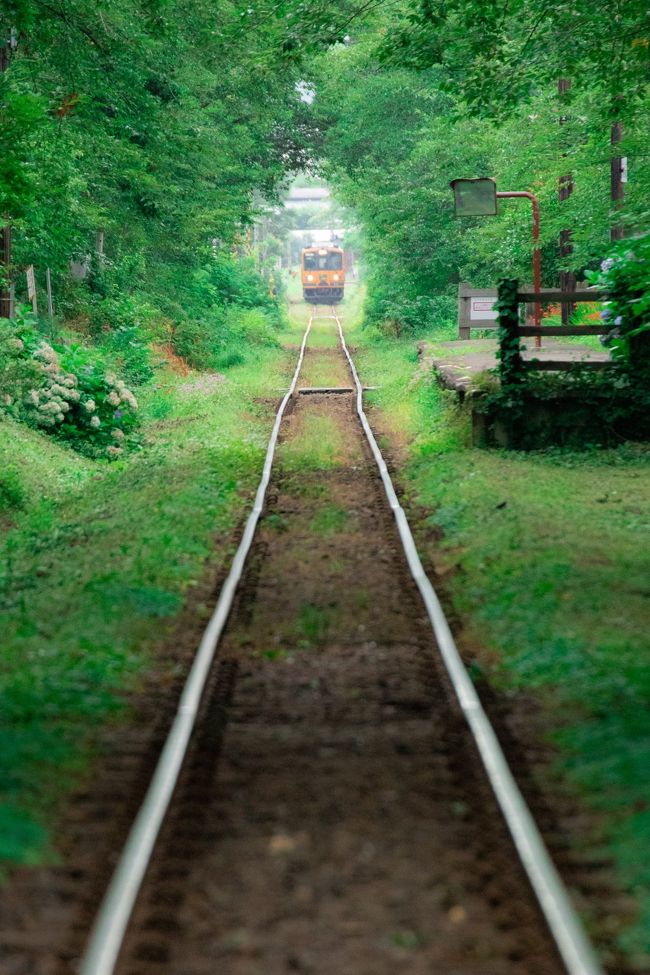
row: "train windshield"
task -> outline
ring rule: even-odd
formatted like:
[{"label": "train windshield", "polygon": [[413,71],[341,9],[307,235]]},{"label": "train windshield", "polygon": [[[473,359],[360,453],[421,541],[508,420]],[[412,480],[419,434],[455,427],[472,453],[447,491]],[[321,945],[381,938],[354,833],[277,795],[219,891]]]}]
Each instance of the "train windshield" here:
[{"label": "train windshield", "polygon": [[303,262],[305,270],[340,270],[343,265],[343,256],[341,252],[333,251],[313,251],[309,252],[305,252],[303,258]]}]

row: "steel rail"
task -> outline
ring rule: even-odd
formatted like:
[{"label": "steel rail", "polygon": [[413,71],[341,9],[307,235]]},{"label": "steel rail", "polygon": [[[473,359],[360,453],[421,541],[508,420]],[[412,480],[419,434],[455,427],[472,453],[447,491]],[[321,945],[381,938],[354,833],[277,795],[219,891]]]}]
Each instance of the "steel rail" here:
[{"label": "steel rail", "polygon": [[97,916],[79,969],[80,975],[112,975],[120,953],[129,921],[163,821],[169,806],[182,765],[220,637],[232,606],[233,601],[263,508],[280,427],[287,404],[294,392],[304,357],[306,345],[314,316],[311,316],[303,338],[292,382],[277,411],[254,504],[212,616],[204,632],[182,693],[174,720],[159,759],[147,792],[123,849]]},{"label": "steel rail", "polygon": [[555,867],[532,815],[511,772],[501,746],[464,665],[438,597],[422,565],[408,521],[397,497],[390,475],[363,408],[363,389],[355,366],[346,344],[340,320],[336,317],[341,345],[347,359],[356,386],[356,410],[381,476],[388,502],[394,516],[411,574],[421,594],[439,649],[459,703],[476,743],[493,790],[511,834],[520,858],[559,952],[569,975],[603,975],[603,971],[562,880]]}]

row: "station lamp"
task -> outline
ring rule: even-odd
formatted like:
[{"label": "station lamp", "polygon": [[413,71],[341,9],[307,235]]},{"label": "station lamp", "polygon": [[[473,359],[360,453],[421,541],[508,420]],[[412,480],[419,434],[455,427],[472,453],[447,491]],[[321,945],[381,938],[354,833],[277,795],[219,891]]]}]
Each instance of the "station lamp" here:
[{"label": "station lamp", "polygon": [[497,214],[497,192],[495,179],[487,177],[481,178],[458,178],[451,181],[450,185],[454,194],[456,216],[493,216]]}]

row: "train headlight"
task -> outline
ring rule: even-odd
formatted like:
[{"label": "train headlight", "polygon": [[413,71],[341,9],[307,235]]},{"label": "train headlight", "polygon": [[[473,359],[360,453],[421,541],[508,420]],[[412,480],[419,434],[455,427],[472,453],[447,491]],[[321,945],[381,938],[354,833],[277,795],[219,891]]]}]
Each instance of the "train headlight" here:
[{"label": "train headlight", "polygon": [[339,279],[339,275],[338,274],[334,274],[333,276],[333,280],[336,281],[340,280]]},{"label": "train headlight", "polygon": [[308,274],[307,276],[307,280],[309,281],[313,281],[314,280],[314,276],[312,274]]}]

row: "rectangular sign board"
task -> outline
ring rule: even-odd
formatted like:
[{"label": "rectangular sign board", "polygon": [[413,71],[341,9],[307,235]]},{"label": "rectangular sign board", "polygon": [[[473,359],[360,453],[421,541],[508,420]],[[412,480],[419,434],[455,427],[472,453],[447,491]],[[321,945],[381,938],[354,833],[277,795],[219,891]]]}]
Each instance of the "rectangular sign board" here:
[{"label": "rectangular sign board", "polygon": [[468,284],[459,284],[458,303],[458,326],[460,339],[470,339],[470,329],[494,329],[498,327],[498,313],[492,309],[497,299],[497,288],[489,289],[471,288]]},{"label": "rectangular sign board", "polygon": [[483,321],[496,321],[498,313],[492,309],[497,299],[497,293],[488,298],[470,298],[470,319],[472,322]]}]

